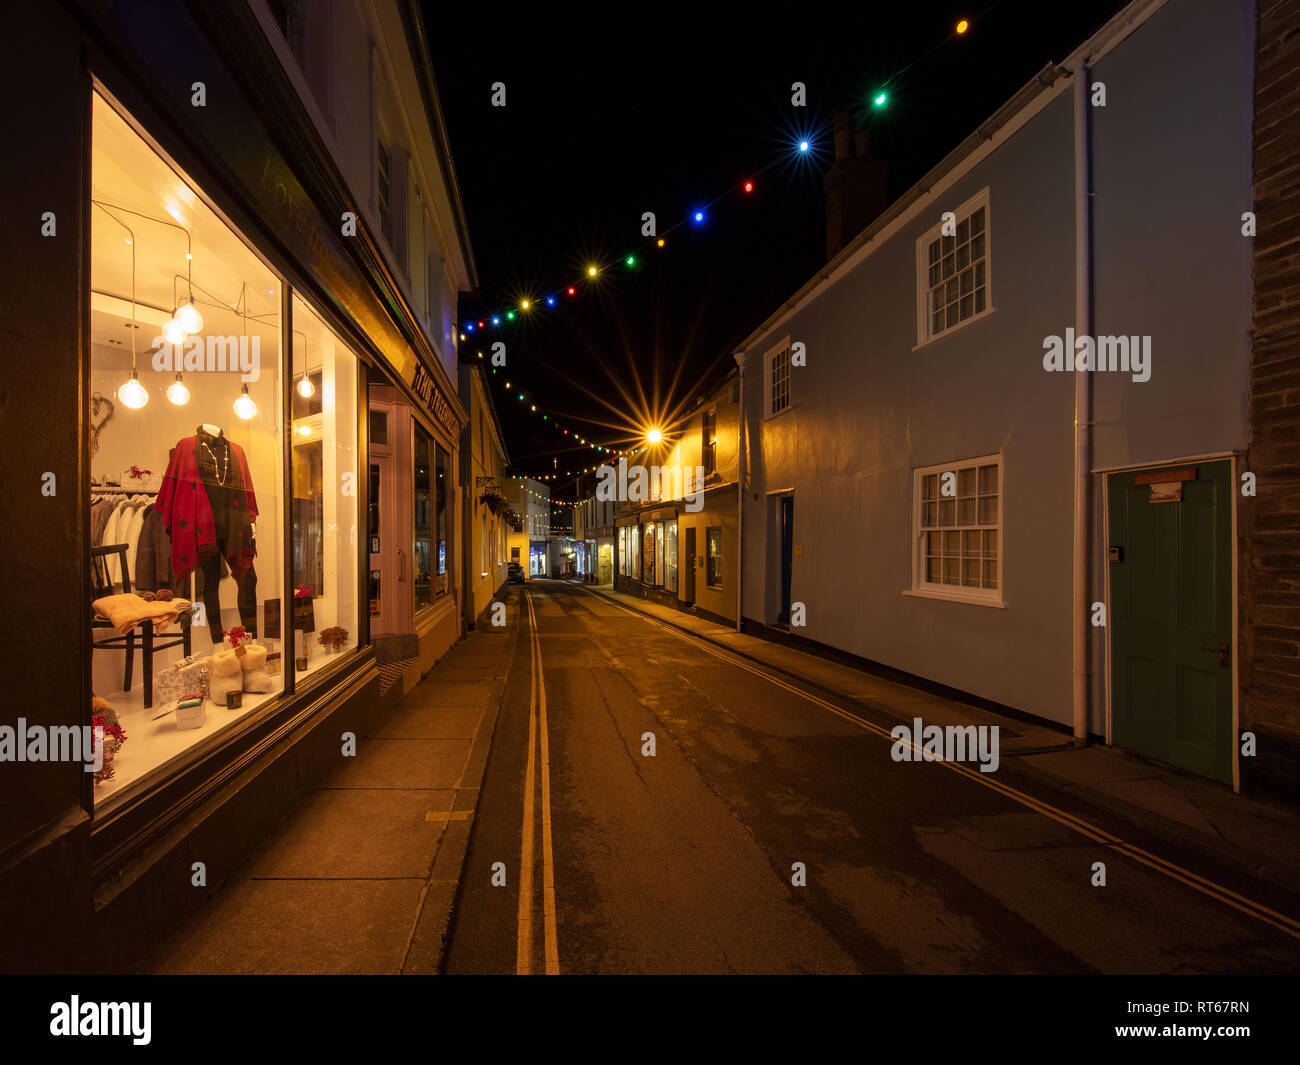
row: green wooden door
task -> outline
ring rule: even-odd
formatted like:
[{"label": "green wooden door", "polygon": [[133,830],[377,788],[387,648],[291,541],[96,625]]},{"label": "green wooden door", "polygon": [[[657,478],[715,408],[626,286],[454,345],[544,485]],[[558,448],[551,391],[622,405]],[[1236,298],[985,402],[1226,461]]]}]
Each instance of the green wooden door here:
[{"label": "green wooden door", "polygon": [[1109,485],[1112,666],[1114,743],[1160,760],[1229,783],[1232,779],[1232,599],[1231,510],[1234,501],[1230,462],[1195,463],[1196,479],[1181,483],[1181,501],[1152,502],[1152,485],[1137,482],[1138,472],[1110,475]]}]

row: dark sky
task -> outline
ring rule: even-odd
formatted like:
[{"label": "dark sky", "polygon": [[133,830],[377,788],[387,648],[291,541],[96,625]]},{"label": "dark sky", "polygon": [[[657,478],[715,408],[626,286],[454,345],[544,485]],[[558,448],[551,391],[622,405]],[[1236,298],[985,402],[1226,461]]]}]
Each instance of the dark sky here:
[{"label": "dark sky", "polygon": [[[831,118],[843,110],[872,132],[872,154],[889,165],[889,198],[895,200],[1049,61],[1059,61],[1124,4],[1119,0],[1004,0],[972,4],[900,2],[624,6],[435,4],[426,1],[426,26],[480,280],[480,291],[461,300],[461,319],[478,318],[556,293],[558,308],[536,307],[495,331],[474,332],[460,350],[490,354],[493,339],[507,344],[507,367],[492,378],[514,473],[534,474],[597,464],[606,457],[576,446],[553,426],[556,420],[599,445],[630,446],[645,411],[659,416],[729,370],[732,349],[825,263],[825,224],[821,177],[833,158]],[[641,215],[655,211],[664,250],[640,237]],[[807,83],[807,108],[790,105],[793,81]],[[688,213],[714,200],[703,225],[682,224]],[[881,84],[888,85],[888,105],[874,110],[869,101]],[[492,83],[506,84],[506,107],[492,107]],[[966,35],[942,43],[963,16],[972,22]],[[556,498],[573,499],[572,480],[551,486]],[[591,261],[604,267],[595,284],[582,279]],[[800,135],[813,141],[808,157],[794,151]],[[750,196],[738,191],[747,178],[757,183]],[[639,261],[631,271],[621,261],[631,252]]]}]

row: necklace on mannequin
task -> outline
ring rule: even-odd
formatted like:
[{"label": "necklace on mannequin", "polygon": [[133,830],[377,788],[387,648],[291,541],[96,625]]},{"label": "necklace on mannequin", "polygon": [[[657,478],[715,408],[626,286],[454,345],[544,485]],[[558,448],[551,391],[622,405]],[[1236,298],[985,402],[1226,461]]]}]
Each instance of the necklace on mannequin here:
[{"label": "necklace on mannequin", "polygon": [[225,487],[226,481],[228,475],[230,454],[229,445],[224,448],[224,463],[222,467],[220,477],[216,476],[217,462],[216,456],[206,441],[202,441],[202,445],[207,452],[213,464],[213,469],[217,482],[220,487]]}]

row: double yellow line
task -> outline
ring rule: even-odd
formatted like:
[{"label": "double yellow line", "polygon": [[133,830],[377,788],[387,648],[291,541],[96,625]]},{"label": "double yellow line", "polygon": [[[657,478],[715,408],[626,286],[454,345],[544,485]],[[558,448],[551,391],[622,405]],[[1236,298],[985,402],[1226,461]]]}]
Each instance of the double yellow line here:
[{"label": "double yellow line", "polygon": [[544,959],[546,975],[559,975],[559,969],[554,882],[550,790],[549,744],[546,708],[546,696],[539,635],[531,596],[524,590],[523,595],[528,613],[531,669],[530,694],[529,748],[525,776],[519,898],[517,924],[517,975],[527,975],[532,973],[534,888],[533,883],[537,761],[540,748]]},{"label": "double yellow line", "polygon": [[[1272,926],[1294,938],[1300,939],[1300,922],[1119,838],[1088,822],[1041,800],[1035,798],[962,763],[938,760],[937,765],[1002,794],[1013,801],[1103,845],[1240,912]],[[812,703],[865,730],[893,742],[893,736],[890,730],[866,720],[790,683],[768,671],[757,668],[743,658],[717,648],[711,643],[606,599],[625,612],[642,619],[715,657],[745,670]],[[913,742],[913,749],[920,757],[922,749]]]}]

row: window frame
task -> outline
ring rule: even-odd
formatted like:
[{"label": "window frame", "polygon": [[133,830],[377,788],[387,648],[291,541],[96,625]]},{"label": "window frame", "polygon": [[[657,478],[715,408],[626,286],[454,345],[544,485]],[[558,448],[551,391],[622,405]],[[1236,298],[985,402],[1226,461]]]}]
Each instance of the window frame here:
[{"label": "window frame", "polygon": [[[722,526],[705,526],[705,586],[709,588],[722,588],[724,584],[724,574],[722,544]],[[710,550],[712,541],[711,534],[716,531],[717,555],[713,555]],[[716,557],[718,564],[718,576],[715,582],[712,572],[713,568],[712,563]]]},{"label": "window frame", "polygon": [[717,406],[702,413],[701,434],[701,464],[703,468],[705,477],[715,474],[717,470],[716,452],[717,442]]},{"label": "window frame", "polygon": [[783,352],[791,353],[792,343],[791,338],[788,334],[780,343],[770,346],[763,355],[763,378],[764,382],[763,419],[777,417],[793,408],[793,387],[792,368],[787,359],[786,374],[786,403],[778,410],[773,411],[773,357]]},{"label": "window frame", "polygon": [[385,144],[382,134],[376,139],[376,209],[379,216],[380,231],[390,249],[393,248],[394,234],[392,192],[392,148]]},{"label": "window frame", "polygon": [[[984,309],[976,312],[937,333],[932,332],[931,310],[929,306],[928,251],[930,243],[937,237],[942,240],[942,220],[929,228],[916,239],[916,305],[917,339],[914,351],[946,337],[991,314],[995,311],[992,257],[990,188],[986,186],[953,210],[958,225],[980,209],[984,208],[984,286],[985,294]],[[959,283],[962,272],[968,267],[964,266],[955,270],[952,276]],[[969,269],[974,269],[974,263],[968,263]],[[972,298],[976,290],[972,282]]]},{"label": "window frame", "polygon": [[[978,456],[913,469],[912,514],[912,555],[910,587],[903,594],[1001,608],[1006,607],[1006,556],[1004,510],[1006,487],[1002,452]],[[926,570],[925,535],[933,532],[994,531],[997,536],[997,588],[990,589],[930,582]],[[931,475],[954,472],[972,468],[976,470],[976,520],[973,525],[955,523],[951,526],[923,526],[923,479]],[[997,519],[995,525],[983,525],[978,520],[978,467],[992,465],[997,467]]]}]

